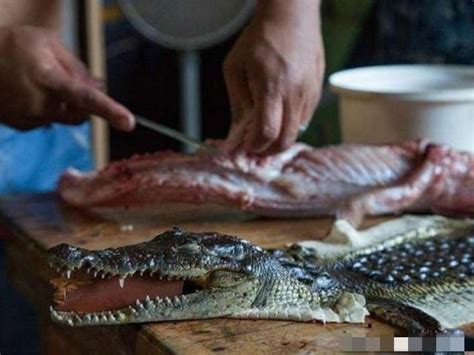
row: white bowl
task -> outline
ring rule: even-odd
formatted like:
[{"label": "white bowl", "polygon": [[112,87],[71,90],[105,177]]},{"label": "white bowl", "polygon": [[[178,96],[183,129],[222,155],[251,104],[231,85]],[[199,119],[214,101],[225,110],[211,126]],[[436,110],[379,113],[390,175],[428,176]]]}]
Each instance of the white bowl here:
[{"label": "white bowl", "polygon": [[447,144],[457,149],[474,152],[474,66],[446,65],[389,65],[345,70],[331,75],[329,79],[331,89],[339,95],[339,106],[343,141],[354,143],[381,143],[420,138],[426,138],[434,142]]}]

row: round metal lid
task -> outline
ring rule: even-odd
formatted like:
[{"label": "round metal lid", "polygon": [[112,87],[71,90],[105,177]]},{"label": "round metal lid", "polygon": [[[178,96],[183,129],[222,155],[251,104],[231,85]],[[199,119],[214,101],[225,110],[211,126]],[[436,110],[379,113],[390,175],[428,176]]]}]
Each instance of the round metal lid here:
[{"label": "round metal lid", "polygon": [[238,31],[250,17],[255,6],[255,0],[135,0],[118,0],[119,4],[130,21],[145,37],[163,46],[178,50],[196,50],[214,45],[223,41]]}]

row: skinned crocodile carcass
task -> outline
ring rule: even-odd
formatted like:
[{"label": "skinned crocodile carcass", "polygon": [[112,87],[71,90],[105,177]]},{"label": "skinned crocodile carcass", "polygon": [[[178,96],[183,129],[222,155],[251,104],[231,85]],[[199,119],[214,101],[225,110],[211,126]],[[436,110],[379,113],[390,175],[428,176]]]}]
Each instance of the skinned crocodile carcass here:
[{"label": "skinned crocodile carcass", "polygon": [[123,211],[127,214],[149,215],[160,210],[169,210],[169,204],[202,206],[208,216],[213,211],[245,211],[259,216],[282,217],[295,217],[325,215],[335,215],[357,225],[365,215],[376,215],[398,213],[405,211],[418,212],[432,212],[440,214],[474,215],[474,159],[472,154],[460,153],[443,146],[420,141],[410,141],[402,143],[378,146],[346,145],[315,148],[302,144],[296,144],[281,153],[262,158],[241,153],[231,154],[214,154],[203,152],[191,155],[171,152],[160,152],[113,163],[99,172],[86,173],[70,170],[62,176],[59,186],[59,194],[69,204],[102,212]]},{"label": "skinned crocodile carcass", "polygon": [[58,245],[50,250],[50,265],[65,275],[52,281],[56,288],[55,302],[51,309],[52,318],[57,322],[77,326],[214,318],[276,319],[302,321],[343,322],[363,322],[365,316],[370,313],[416,334],[429,334],[457,327],[474,321],[474,221],[449,219],[442,217],[405,217],[381,224],[359,233],[343,220],[336,223],[326,247],[319,243],[308,242],[281,249],[265,250],[239,238],[215,233],[190,233],[177,229],[162,234],[150,241],[120,248],[91,251],[64,244]]}]

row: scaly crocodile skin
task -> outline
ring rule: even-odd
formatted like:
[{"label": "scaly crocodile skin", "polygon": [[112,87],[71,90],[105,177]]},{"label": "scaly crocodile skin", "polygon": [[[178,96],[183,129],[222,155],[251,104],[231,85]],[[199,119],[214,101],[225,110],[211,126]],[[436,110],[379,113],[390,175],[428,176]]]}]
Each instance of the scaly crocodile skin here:
[{"label": "scaly crocodile skin", "polygon": [[[190,233],[177,229],[162,234],[150,241],[120,248],[91,251],[63,244],[50,249],[51,265],[69,276],[79,269],[90,269],[96,277],[119,276],[123,284],[127,277],[135,273],[157,275],[162,279],[180,279],[195,287],[174,299],[162,298],[151,299],[146,295],[128,307],[120,309],[105,309],[98,313],[80,314],[73,312],[62,312],[52,308],[52,318],[58,322],[76,326],[222,317],[284,319],[303,321],[315,320],[340,322],[344,321],[361,322],[367,313],[366,308],[372,313],[413,333],[426,334],[453,328],[474,321],[474,222],[435,218],[429,228],[412,228],[393,238],[334,257],[320,256],[317,249],[294,245],[288,248],[264,250],[241,239],[216,233]],[[380,231],[384,224],[371,228]]]}]

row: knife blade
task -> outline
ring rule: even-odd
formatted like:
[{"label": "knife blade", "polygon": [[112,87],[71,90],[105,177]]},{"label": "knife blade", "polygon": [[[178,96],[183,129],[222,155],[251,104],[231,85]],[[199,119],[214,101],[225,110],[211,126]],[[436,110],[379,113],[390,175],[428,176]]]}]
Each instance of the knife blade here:
[{"label": "knife blade", "polygon": [[218,149],[213,146],[202,142],[196,139],[190,137],[176,130],[136,114],[134,114],[137,123],[142,126],[171,138],[200,150],[203,150],[214,153],[218,153]]}]

